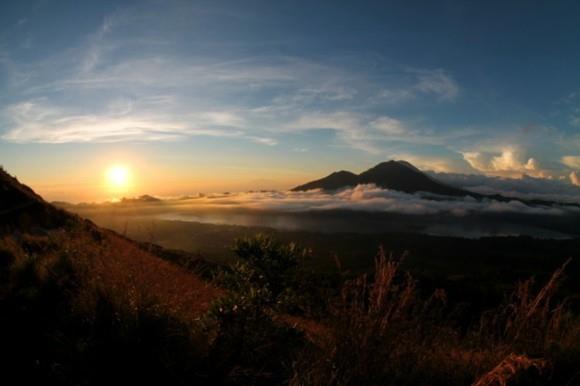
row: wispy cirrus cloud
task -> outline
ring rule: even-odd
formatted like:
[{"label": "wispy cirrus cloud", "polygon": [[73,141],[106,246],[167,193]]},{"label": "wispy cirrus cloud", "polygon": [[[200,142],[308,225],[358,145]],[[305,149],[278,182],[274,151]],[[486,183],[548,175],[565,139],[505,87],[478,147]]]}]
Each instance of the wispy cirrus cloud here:
[{"label": "wispy cirrus cloud", "polygon": [[415,70],[419,82],[415,85],[415,89],[419,92],[434,95],[441,100],[454,100],[459,94],[459,86],[455,80],[446,72],[440,69],[435,70]]},{"label": "wispy cirrus cloud", "polygon": [[456,80],[447,72],[441,69],[428,70],[426,69],[407,69],[404,73],[406,78],[409,78],[408,83],[403,87],[391,86],[382,90],[375,96],[375,100],[390,104],[400,104],[412,101],[422,97],[431,97],[441,102],[449,102],[454,100],[460,95],[460,87]]},{"label": "wispy cirrus cloud", "polygon": [[382,116],[384,117],[379,117],[371,122],[370,121],[370,126],[388,135],[392,135],[397,136],[405,135],[410,131],[400,120],[390,117]]},{"label": "wispy cirrus cloud", "polygon": [[421,155],[406,153],[397,153],[393,155],[393,159],[405,160],[421,170],[428,172],[446,173],[457,172],[465,172],[467,168],[455,159],[451,159],[443,156]]},{"label": "wispy cirrus cloud", "polygon": [[[334,130],[344,143],[365,151],[377,152],[378,146],[370,144],[381,134],[411,141],[410,133],[402,121],[371,112],[358,112],[357,88],[337,82],[343,71],[307,61],[289,58],[265,58],[261,64],[259,60],[219,61],[204,60],[194,63],[158,57],[114,61],[104,66],[101,62],[105,59],[92,56],[91,65],[83,65],[81,70],[56,81],[33,83],[24,91],[23,100],[8,106],[1,112],[8,129],[1,137],[5,140],[20,142],[89,142],[114,137],[128,140],[150,132],[168,132],[165,139],[191,135],[222,135],[229,129],[237,129],[242,137],[268,137],[289,129],[306,131],[319,128]],[[117,112],[112,115],[109,110],[130,109],[132,117],[128,119]],[[158,140],[157,135],[143,135],[139,140]],[[274,94],[270,104],[264,104],[263,95]],[[44,118],[50,119],[42,126],[37,124]],[[46,102],[47,94],[52,95],[50,105]],[[90,100],[90,114],[85,113]],[[212,111],[217,106],[222,109],[217,112]],[[81,104],[77,97],[82,94]]]},{"label": "wispy cirrus cloud", "polygon": [[306,130],[328,129],[336,131],[339,138],[346,143],[353,147],[372,153],[379,153],[381,148],[381,141],[402,141],[411,140],[416,135],[414,130],[409,127],[403,122],[395,118],[387,116],[365,114],[356,112],[344,111],[331,112],[333,113],[315,112],[302,115],[284,125],[282,129],[291,131],[300,130]]},{"label": "wispy cirrus cloud", "polygon": [[[120,8],[103,18],[101,24],[69,45],[28,61],[0,48],[0,68],[6,80],[6,91],[0,95],[0,137],[3,141],[23,143],[46,143],[148,141],[175,141],[197,136],[225,137],[260,145],[285,147],[288,142],[288,150],[311,148],[309,141],[324,131],[324,145],[329,152],[347,148],[366,153],[362,157],[391,158],[400,155],[438,171],[462,171],[469,165],[473,171],[493,175],[522,175],[547,176],[544,159],[519,137],[504,141],[510,126],[501,124],[485,126],[471,125],[471,117],[455,120],[464,100],[472,95],[467,88],[467,78],[442,66],[423,68],[393,61],[375,53],[332,53],[325,55],[280,54],[278,50],[263,49],[264,41],[260,38],[259,49],[248,46],[247,42],[197,37],[192,20],[200,22],[217,16],[231,21],[242,20],[244,27],[251,14],[179,4],[163,7],[146,3]],[[486,141],[506,143],[506,149],[486,146]],[[569,175],[568,169],[559,171],[557,176]],[[557,161],[563,155],[549,155]],[[573,147],[566,136],[565,146]],[[287,141],[292,136],[302,141]],[[30,21],[20,27],[27,28]]]},{"label": "wispy cirrus cloud", "polygon": [[222,129],[224,119],[231,119],[229,115],[223,116],[218,113],[210,113],[180,120],[158,113],[147,113],[143,111],[135,113],[130,105],[125,106],[122,111],[106,111],[99,114],[74,113],[49,104],[44,100],[33,100],[9,106],[3,113],[12,124],[12,129],[2,135],[2,139],[19,143],[35,142],[40,143],[71,143],[139,141],[170,141],[189,136],[203,135],[208,136],[239,136],[241,133],[230,126]]},{"label": "wispy cirrus cloud", "polygon": [[270,146],[274,146],[278,144],[278,141],[272,138],[262,137],[251,137],[251,140],[255,142],[256,143]]},{"label": "wispy cirrus cloud", "polygon": [[147,21],[149,12],[135,12],[121,8],[106,17],[98,28],[82,39],[82,43],[35,62],[18,63],[5,59],[14,70],[8,75],[14,81],[10,99],[0,112],[4,129],[0,136],[5,141],[24,143],[33,142],[47,143],[173,140],[197,135],[236,136],[264,145],[276,145],[282,142],[280,135],[289,132],[322,128],[331,130],[344,145],[375,154],[381,151],[383,138],[412,142],[416,140],[401,119],[373,110],[368,101],[389,91],[403,95],[405,91],[413,95],[407,103],[420,96],[438,101],[451,101],[457,97],[460,88],[447,71],[425,69],[401,70],[406,74],[403,78],[361,71],[332,60],[319,60],[279,55],[184,55],[183,51],[175,50],[173,38],[168,33],[137,34],[130,32]]}]

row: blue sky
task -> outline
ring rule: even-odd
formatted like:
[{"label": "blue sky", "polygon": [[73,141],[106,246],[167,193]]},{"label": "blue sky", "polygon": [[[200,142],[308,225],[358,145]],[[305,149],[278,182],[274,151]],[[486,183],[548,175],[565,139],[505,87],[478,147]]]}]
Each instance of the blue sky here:
[{"label": "blue sky", "polygon": [[563,179],[580,185],[580,18],[580,3],[572,1],[551,2],[511,1],[470,3],[462,1],[425,2],[225,1],[13,1],[0,4],[0,164],[52,198],[82,199],[90,196],[109,163],[130,163],[148,193],[177,194],[193,191],[284,188],[338,169],[363,170],[384,159],[406,159],[423,169],[518,178],[525,174],[538,178]]}]

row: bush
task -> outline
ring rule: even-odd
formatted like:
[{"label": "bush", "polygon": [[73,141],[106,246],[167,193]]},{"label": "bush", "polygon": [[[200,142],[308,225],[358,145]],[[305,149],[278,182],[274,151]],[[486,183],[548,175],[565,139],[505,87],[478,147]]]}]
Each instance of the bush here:
[{"label": "bush", "polygon": [[287,307],[300,303],[300,288],[305,266],[304,263],[308,256],[308,251],[293,243],[283,244],[276,241],[270,236],[259,234],[255,237],[236,240],[233,251],[238,259],[225,271],[221,283],[233,292],[244,294],[256,291],[264,306],[273,307]]},{"label": "bush", "polygon": [[274,315],[281,310],[298,303],[300,297],[297,292],[298,275],[302,261],[307,256],[307,251],[293,244],[283,245],[266,236],[259,235],[254,238],[249,238],[237,241],[233,249],[239,260],[223,273],[219,281],[230,290],[227,294],[215,302],[205,318],[206,328],[214,335],[211,354],[211,362],[215,364],[213,382],[220,383],[228,379],[245,385],[249,380],[271,384],[279,384],[289,377],[293,355],[302,344],[302,334],[284,324],[274,321]]}]

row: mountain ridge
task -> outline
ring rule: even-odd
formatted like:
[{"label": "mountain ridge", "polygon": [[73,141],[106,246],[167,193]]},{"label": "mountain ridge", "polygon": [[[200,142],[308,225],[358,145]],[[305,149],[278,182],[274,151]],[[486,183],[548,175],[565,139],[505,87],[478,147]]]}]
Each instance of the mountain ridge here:
[{"label": "mountain ridge", "polygon": [[527,199],[515,197],[507,197],[500,194],[484,194],[473,192],[469,190],[449,185],[425,173],[407,161],[401,160],[390,160],[378,164],[358,175],[348,171],[334,172],[323,178],[311,181],[290,189],[295,192],[316,189],[321,189],[325,191],[333,191],[343,188],[354,187],[360,184],[374,184],[381,188],[399,191],[410,194],[421,192],[452,197],[471,197],[478,200],[486,199],[503,202],[518,201],[530,206],[552,206],[557,205],[580,208],[580,204],[567,202],[561,202],[538,199]]},{"label": "mountain ridge", "polygon": [[478,196],[477,194],[466,190],[450,186],[428,176],[413,165],[406,161],[401,161],[392,160],[380,163],[358,175],[348,171],[341,171],[332,173],[326,177],[303,184],[291,189],[293,191],[303,191],[315,189],[330,190],[335,190],[347,187],[353,187],[360,184],[374,184],[382,188],[400,191],[407,193],[426,192],[440,195],[455,196]]}]

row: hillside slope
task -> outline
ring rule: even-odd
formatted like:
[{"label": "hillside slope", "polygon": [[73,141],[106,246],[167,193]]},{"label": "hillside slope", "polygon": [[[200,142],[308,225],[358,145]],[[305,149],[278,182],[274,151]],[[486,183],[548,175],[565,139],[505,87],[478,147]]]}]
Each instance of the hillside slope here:
[{"label": "hillside slope", "polygon": [[7,172],[0,168],[0,232],[4,232],[16,230],[30,230],[33,228],[56,228],[63,225],[75,217],[47,203],[29,187],[20,183],[16,178],[11,176]]},{"label": "hillside slope", "polygon": [[201,375],[210,373],[207,360],[208,335],[199,330],[200,320],[223,291],[204,281],[197,275],[151,252],[164,252],[158,247],[138,244],[112,231],[101,229],[91,222],[57,208],[46,202],[31,189],[1,170],[0,175],[0,343],[0,370],[5,380],[17,379],[21,384],[68,385],[103,385],[114,379],[120,383],[197,384]]},{"label": "hillside slope", "polygon": [[0,169],[0,234],[6,245],[12,245],[14,254],[34,252],[39,254],[39,258],[49,258],[67,245],[77,250],[85,258],[84,265],[94,271],[89,274],[97,276],[105,283],[130,291],[130,287],[146,291],[143,296],[158,298],[159,302],[188,317],[194,318],[206,311],[211,301],[219,292],[195,275],[151,253],[152,248],[146,248],[112,231],[99,228],[91,222],[56,207],[45,201],[31,189]]}]

